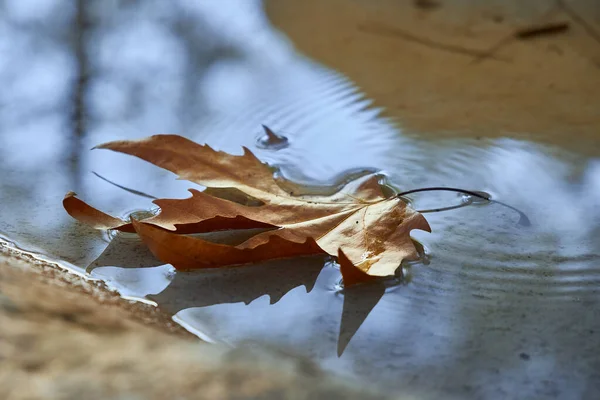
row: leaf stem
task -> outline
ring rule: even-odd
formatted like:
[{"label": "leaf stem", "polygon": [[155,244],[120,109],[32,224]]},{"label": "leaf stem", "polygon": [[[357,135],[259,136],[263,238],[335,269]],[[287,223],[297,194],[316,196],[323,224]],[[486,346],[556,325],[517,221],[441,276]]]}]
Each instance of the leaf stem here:
[{"label": "leaf stem", "polygon": [[[414,189],[402,192],[397,194],[397,197],[400,197],[415,193],[433,191],[447,191],[461,193],[465,194],[485,200],[489,202],[498,204],[508,208],[518,213],[520,217],[518,224],[522,226],[531,226],[531,222],[525,213],[510,205],[500,201],[491,199],[490,195],[485,195],[480,192],[466,190],[464,189],[449,187],[428,187],[426,188]],[[454,207],[450,207],[434,210],[426,210],[429,211],[443,211],[447,209],[451,209],[458,208],[458,206]]]},{"label": "leaf stem", "polygon": [[133,189],[123,186],[112,181],[97,173],[93,171],[92,172],[94,175],[108,183],[117,187],[133,194],[151,199],[155,200],[158,199],[158,198],[149,194]]}]

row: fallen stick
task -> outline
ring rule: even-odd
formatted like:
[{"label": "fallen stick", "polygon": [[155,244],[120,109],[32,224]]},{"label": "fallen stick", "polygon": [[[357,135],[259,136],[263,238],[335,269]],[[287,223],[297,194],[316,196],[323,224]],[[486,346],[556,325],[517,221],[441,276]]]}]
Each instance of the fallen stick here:
[{"label": "fallen stick", "polygon": [[554,22],[556,23],[551,23],[535,25],[519,29],[514,32],[514,37],[519,39],[524,40],[539,36],[556,34],[566,32],[569,28],[569,24],[566,22]]}]

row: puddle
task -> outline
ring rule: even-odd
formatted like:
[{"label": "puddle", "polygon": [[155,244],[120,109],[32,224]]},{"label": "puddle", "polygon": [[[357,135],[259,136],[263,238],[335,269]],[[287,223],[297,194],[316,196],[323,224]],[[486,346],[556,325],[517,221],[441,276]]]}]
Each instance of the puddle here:
[{"label": "puddle", "polygon": [[[172,8],[153,3],[109,4],[91,10],[87,60],[95,73],[86,82],[86,135],[79,136],[70,111],[76,73],[73,52],[60,22],[73,16],[66,2],[53,1],[42,24],[21,8],[2,14],[0,46],[12,63],[0,64],[0,78],[12,87],[0,94],[0,174],[0,235],[17,247],[62,264],[71,271],[102,280],[127,298],[156,304],[187,329],[205,340],[230,344],[263,343],[281,345],[318,361],[325,369],[386,388],[495,398],[510,392],[529,398],[566,394],[579,399],[600,390],[600,307],[600,159],[582,156],[552,146],[501,138],[428,140],[404,133],[376,110],[346,78],[296,53],[289,43],[268,24],[257,2],[244,2],[243,10],[218,9],[183,1]],[[427,261],[407,266],[407,280],[340,289],[340,272],[328,258],[314,257],[265,263],[253,267],[182,273],[154,259],[134,235],[100,233],[75,223],[60,207],[64,194],[72,190],[95,206],[116,216],[153,209],[151,199],[120,189],[93,174],[156,197],[184,198],[193,185],[134,158],[89,148],[109,140],[141,137],[160,132],[174,132],[238,155],[245,145],[287,178],[310,185],[334,185],[362,171],[381,171],[395,191],[431,186],[451,186],[484,192],[526,214],[532,226],[519,225],[520,215],[512,209],[451,193],[430,192],[409,195],[413,206],[421,211],[472,203],[449,211],[425,213],[434,233],[413,232],[427,249]]]}]

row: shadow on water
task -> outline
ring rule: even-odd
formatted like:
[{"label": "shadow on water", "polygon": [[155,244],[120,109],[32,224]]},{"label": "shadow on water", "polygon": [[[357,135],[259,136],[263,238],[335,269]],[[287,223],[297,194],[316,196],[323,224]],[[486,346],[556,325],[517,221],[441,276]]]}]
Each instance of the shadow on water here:
[{"label": "shadow on water", "polygon": [[[92,2],[4,0],[0,2],[0,80],[4,85],[0,102],[0,234],[23,249],[57,260],[74,271],[102,280],[126,297],[157,304],[194,334],[234,345],[251,342],[283,346],[319,361],[323,368],[383,387],[478,398],[592,397],[600,391],[600,208],[600,161],[552,147],[510,139],[459,139],[430,141],[402,133],[345,77],[301,55],[268,22],[258,1],[239,1],[239,7],[214,7],[208,2]],[[339,291],[340,272],[324,258],[305,258],[216,271],[177,272],[155,259],[135,237],[124,235],[109,236],[74,223],[59,206],[65,193],[76,188],[82,198],[108,213],[124,217],[136,210],[152,210],[151,200],[123,190],[95,176],[92,171],[119,184],[160,197],[185,198],[191,185],[141,161],[109,152],[82,150],[110,140],[137,138],[161,132],[177,133],[237,155],[245,145],[288,178],[306,184],[335,184],[350,171],[381,171],[398,191],[427,186],[451,186],[484,191],[528,214],[532,227],[518,226],[519,214],[491,203],[426,214],[434,233],[413,233],[427,249],[428,262],[411,266],[411,279],[400,286],[381,283]],[[421,210],[442,208],[462,200],[449,193],[412,194],[412,205]],[[261,124],[269,127],[274,135],[266,137]]]},{"label": "shadow on water", "polygon": [[[192,271],[177,271],[169,269],[167,286],[157,294],[149,294],[147,298],[159,305],[160,309],[172,315],[189,308],[214,306],[219,304],[242,303],[246,305],[263,296],[268,296],[271,305],[281,300],[287,293],[302,285],[309,294],[316,284],[318,276],[324,268],[337,271],[328,257],[318,256],[265,262],[248,266]],[[164,270],[153,269],[164,264],[157,260],[139,238],[131,234],[116,233],[106,248],[86,269],[88,273],[103,267],[117,267],[121,269],[147,269],[146,276],[158,274],[159,279],[165,276]],[[338,345],[338,356],[342,354],[345,348],[368,315],[384,294],[386,286],[382,281],[367,285],[361,285],[348,289],[339,289],[344,297]]]}]

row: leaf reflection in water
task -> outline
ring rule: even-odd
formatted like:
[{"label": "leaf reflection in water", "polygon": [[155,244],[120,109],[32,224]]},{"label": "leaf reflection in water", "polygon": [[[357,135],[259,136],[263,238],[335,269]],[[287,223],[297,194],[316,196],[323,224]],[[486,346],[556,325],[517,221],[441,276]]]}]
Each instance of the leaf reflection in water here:
[{"label": "leaf reflection in water", "polygon": [[[150,294],[146,297],[155,302],[162,311],[174,315],[183,310],[224,304],[243,303],[247,305],[264,296],[269,296],[271,306],[278,302],[289,292],[304,285],[307,293],[312,291],[318,278],[324,267],[329,264],[329,256],[311,256],[291,259],[267,261],[250,266],[208,269],[193,271],[174,271],[166,288],[157,294]],[[338,356],[341,356],[355,334],[384,294],[386,287],[384,281],[376,281],[368,284],[359,285],[341,290],[344,299],[337,348]],[[115,267],[125,269],[153,268],[162,265],[162,261],[157,260],[136,235],[118,232],[106,248],[87,268],[87,273],[103,267]],[[240,235],[248,235],[249,232],[239,233],[229,236],[229,240],[239,240]],[[221,238],[213,235],[213,239],[223,242],[228,235],[221,233]]]}]

